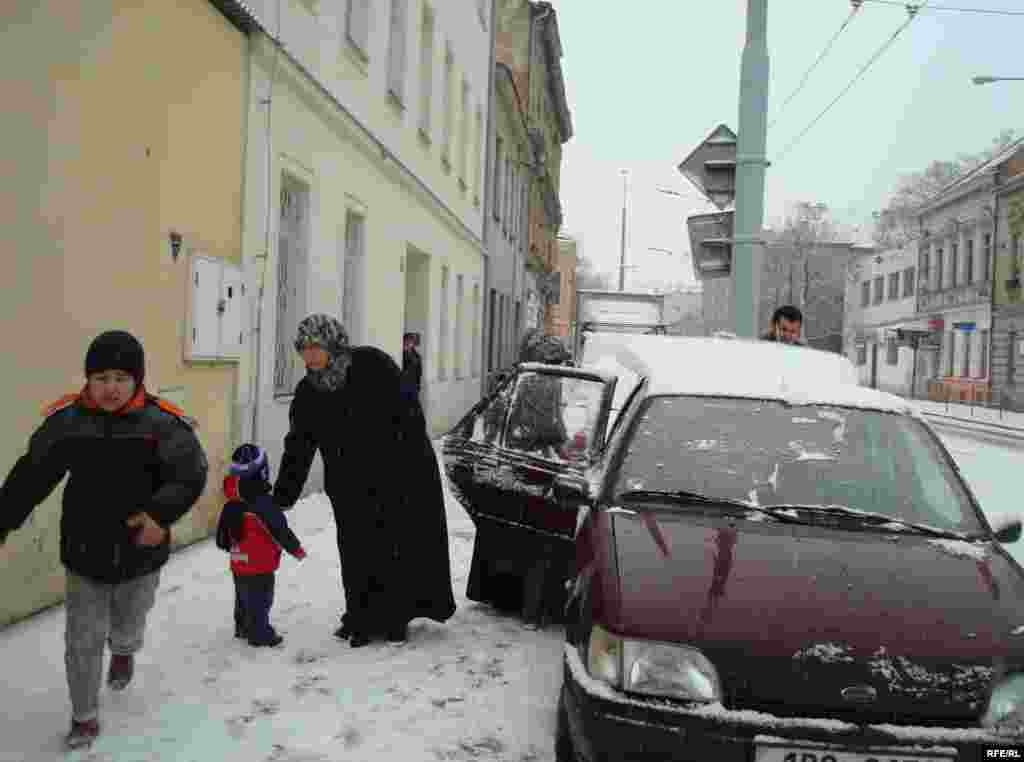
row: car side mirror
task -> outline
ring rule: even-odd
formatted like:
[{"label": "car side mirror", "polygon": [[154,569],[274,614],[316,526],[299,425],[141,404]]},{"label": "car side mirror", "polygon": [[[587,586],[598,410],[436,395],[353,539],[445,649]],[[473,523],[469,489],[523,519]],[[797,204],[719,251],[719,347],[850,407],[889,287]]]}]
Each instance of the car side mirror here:
[{"label": "car side mirror", "polygon": [[1022,532],[1022,520],[1018,517],[1011,517],[1002,520],[993,527],[995,539],[1004,544],[1016,542],[1021,538]]}]

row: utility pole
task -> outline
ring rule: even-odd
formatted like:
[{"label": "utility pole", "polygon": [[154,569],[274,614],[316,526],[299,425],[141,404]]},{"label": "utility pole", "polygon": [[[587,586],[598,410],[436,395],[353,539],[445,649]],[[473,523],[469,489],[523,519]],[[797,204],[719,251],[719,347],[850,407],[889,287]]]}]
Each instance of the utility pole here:
[{"label": "utility pole", "polygon": [[627,186],[628,170],[624,169],[619,171],[623,178],[623,200],[621,214],[621,234],[620,253],[619,276],[619,291],[624,292],[625,273],[626,267],[625,263],[626,249],[626,231],[627,209]]},{"label": "utility pole", "polygon": [[736,164],[736,205],[732,269],[734,316],[737,336],[753,338],[758,335],[759,291],[763,243],[762,232],[764,207],[765,172],[768,164],[766,156],[767,108],[769,80],[769,57],[767,45],[767,0],[748,0],[746,41],[742,56],[739,107],[739,125]]}]

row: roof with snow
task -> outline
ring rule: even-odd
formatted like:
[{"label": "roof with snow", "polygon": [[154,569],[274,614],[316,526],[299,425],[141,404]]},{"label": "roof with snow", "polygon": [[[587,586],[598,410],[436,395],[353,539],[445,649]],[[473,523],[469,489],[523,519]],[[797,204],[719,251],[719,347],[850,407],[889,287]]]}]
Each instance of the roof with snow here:
[{"label": "roof with snow", "polygon": [[1024,137],[1010,143],[1010,144],[991,159],[970,170],[954,180],[937,193],[935,197],[927,203],[925,207],[932,207],[938,204],[967,187],[972,182],[995,170],[1011,158],[1019,151],[1024,148]]},{"label": "roof with snow", "polygon": [[857,369],[845,356],[810,348],[751,339],[601,334],[592,336],[585,347],[584,368],[595,367],[607,371],[614,363],[649,379],[648,393],[652,395],[689,395],[778,400],[794,404],[826,404],[919,415],[917,405],[900,397],[858,385]]}]

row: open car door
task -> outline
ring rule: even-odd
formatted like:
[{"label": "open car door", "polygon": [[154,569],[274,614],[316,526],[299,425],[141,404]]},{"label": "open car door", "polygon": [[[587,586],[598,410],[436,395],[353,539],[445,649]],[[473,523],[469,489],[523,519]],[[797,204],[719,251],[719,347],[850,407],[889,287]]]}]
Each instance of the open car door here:
[{"label": "open car door", "polygon": [[603,450],[617,378],[597,371],[529,363],[518,365],[514,374],[478,405],[445,437],[443,449],[444,468],[459,500],[477,525],[505,526],[511,537],[524,531],[572,540],[575,531],[578,508],[587,491],[585,472]]}]

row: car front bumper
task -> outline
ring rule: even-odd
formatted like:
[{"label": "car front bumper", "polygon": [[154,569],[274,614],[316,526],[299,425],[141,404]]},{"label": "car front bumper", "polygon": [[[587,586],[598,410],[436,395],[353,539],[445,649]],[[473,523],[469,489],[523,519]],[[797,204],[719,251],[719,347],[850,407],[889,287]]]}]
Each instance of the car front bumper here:
[{"label": "car front bumper", "polygon": [[[1012,741],[981,729],[964,729],[878,725],[860,726],[838,720],[779,717],[761,712],[724,709],[721,705],[692,708],[666,701],[628,696],[589,676],[576,648],[566,643],[564,658],[564,679],[561,698],[570,739],[580,762],[680,762],[712,760],[719,762],[754,762],[756,755],[755,739],[838,745],[853,752],[880,748],[895,748],[965,762],[986,762],[991,759],[1024,759],[1024,738]],[[1019,756],[987,756],[990,749],[1020,750]],[[880,762],[903,757],[879,756]]]}]

